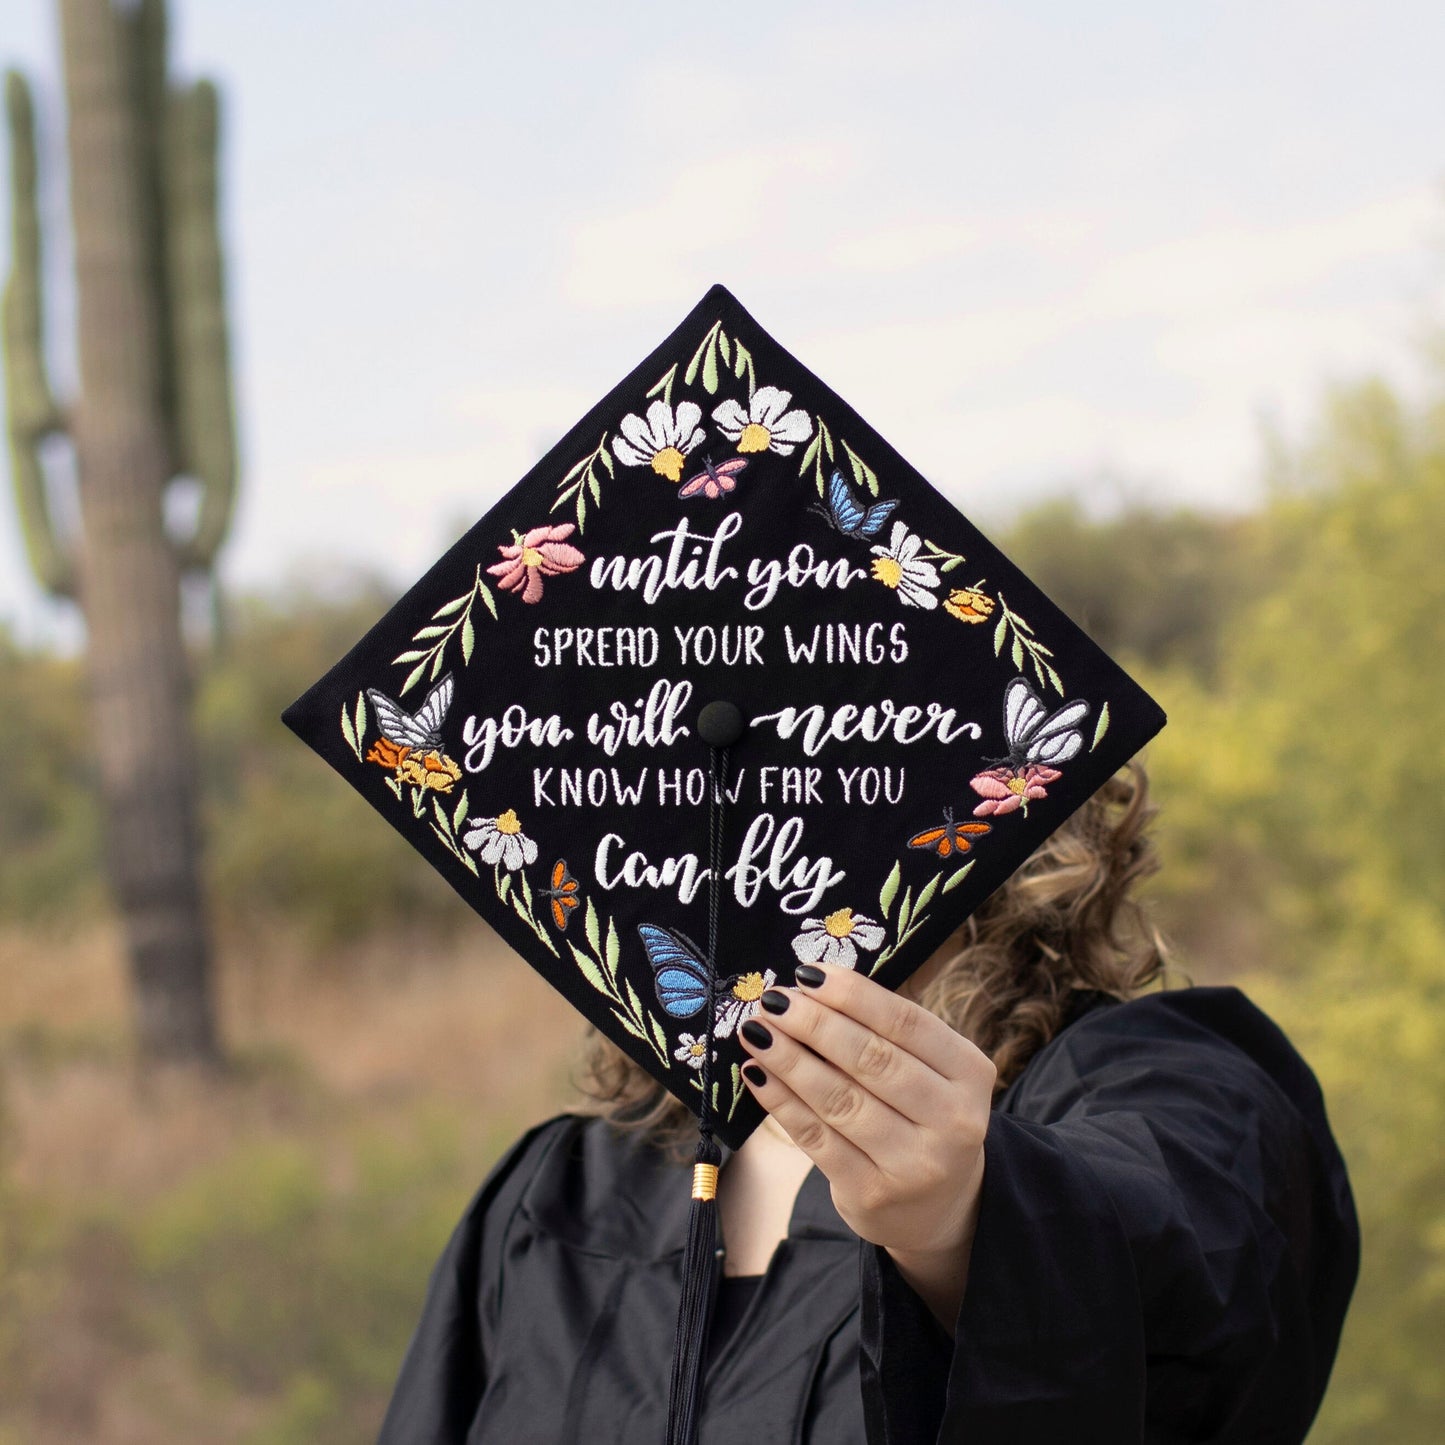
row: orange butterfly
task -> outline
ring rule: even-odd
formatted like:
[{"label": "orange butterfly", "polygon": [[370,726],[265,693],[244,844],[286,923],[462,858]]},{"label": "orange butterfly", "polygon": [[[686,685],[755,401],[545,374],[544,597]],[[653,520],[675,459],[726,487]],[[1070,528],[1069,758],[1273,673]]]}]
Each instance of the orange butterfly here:
[{"label": "orange butterfly", "polygon": [[980,836],[991,832],[991,825],[983,823],[955,823],[952,808],[944,808],[944,825],[927,829],[916,834],[909,840],[907,847],[917,849],[933,849],[939,858],[947,858],[956,851],[961,854],[970,851],[972,845],[966,835]]},{"label": "orange butterfly", "polygon": [[540,890],[543,896],[549,899],[554,923],[559,931],[565,931],[571,912],[580,906],[579,883],[570,873],[564,860],[559,859],[553,866],[551,888]]}]

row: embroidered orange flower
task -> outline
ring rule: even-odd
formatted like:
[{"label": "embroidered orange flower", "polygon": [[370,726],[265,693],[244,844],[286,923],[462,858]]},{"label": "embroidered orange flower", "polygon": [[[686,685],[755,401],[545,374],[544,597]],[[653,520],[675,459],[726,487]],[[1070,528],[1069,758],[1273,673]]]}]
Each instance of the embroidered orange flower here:
[{"label": "embroidered orange flower", "polygon": [[456,762],[443,754],[433,751],[423,755],[412,752],[399,764],[397,776],[404,781],[419,787],[447,794],[461,777],[463,771]]},{"label": "embroidered orange flower", "polygon": [[988,619],[995,609],[996,603],[991,597],[975,588],[953,590],[943,604],[944,610],[950,615],[965,623],[981,623]]},{"label": "embroidered orange flower", "polygon": [[412,751],[409,747],[397,744],[384,737],[380,737],[372,745],[366,755],[366,761],[375,763],[399,771]]}]

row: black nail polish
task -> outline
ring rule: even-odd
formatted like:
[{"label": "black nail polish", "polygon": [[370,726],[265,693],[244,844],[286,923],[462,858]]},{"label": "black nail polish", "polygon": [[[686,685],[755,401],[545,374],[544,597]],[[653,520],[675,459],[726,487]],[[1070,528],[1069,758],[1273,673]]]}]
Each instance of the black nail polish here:
[{"label": "black nail polish", "polygon": [[742,1026],[740,1032],[742,1037],[751,1045],[756,1048],[763,1049],[770,1047],[773,1041],[770,1031],[763,1025],[755,1019],[749,1019]]},{"label": "black nail polish", "polygon": [[788,1009],[790,1001],[787,995],[780,990],[770,989],[762,994],[760,1002],[763,1009],[775,1015],[780,1015]]},{"label": "black nail polish", "polygon": [[826,981],[826,974],[820,969],[810,964],[800,964],[795,972],[795,981],[799,984],[811,988],[818,988]]},{"label": "black nail polish", "polygon": [[755,1087],[761,1088],[767,1084],[767,1077],[764,1070],[754,1062],[749,1062],[742,1067],[741,1074]]}]

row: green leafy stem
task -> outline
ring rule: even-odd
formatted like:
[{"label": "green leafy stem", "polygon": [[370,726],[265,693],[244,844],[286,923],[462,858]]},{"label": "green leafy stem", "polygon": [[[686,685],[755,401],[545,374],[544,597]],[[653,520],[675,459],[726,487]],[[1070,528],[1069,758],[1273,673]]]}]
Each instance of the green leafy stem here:
[{"label": "green leafy stem", "polygon": [[558,484],[558,494],[549,511],[555,511],[569,502],[573,503],[579,532],[585,531],[585,520],[589,495],[594,506],[601,507],[601,487],[599,477],[599,468],[606,471],[609,478],[615,478],[615,464],[607,448],[608,434],[605,430],[596,449],[573,465]]},{"label": "green leafy stem", "polygon": [[354,715],[343,705],[341,716],[341,727],[344,738],[356,756],[359,762],[364,760],[362,748],[368,719],[368,711],[364,692],[358,692],[354,708]]},{"label": "green leafy stem", "polygon": [[[814,433],[800,461],[799,476],[806,476],[811,468],[816,488],[821,497],[825,494],[824,458],[830,470],[836,462],[835,438],[820,414],[814,416]],[[876,498],[879,494],[879,481],[876,471],[840,436],[836,441],[847,459],[855,486],[866,490]]]},{"label": "green leafy stem", "polygon": [[[946,574],[965,562],[964,556],[947,550],[927,538],[923,538],[923,549],[919,554],[920,559],[939,565],[939,571]],[[981,580],[973,590],[977,590],[983,585]]]},{"label": "green leafy stem", "polygon": [[[728,1120],[732,1119],[743,1093],[740,1064],[735,1062],[731,1065],[729,1078],[731,1097],[725,1116]],[[720,1101],[721,1080],[713,1079],[711,1091],[711,1105],[715,1114],[722,1112]],[[688,1080],[697,1091],[702,1092],[701,1078],[695,1075]]]},{"label": "green leafy stem", "polygon": [[516,887],[513,886],[513,873],[503,870],[500,862],[494,866],[494,886],[498,899],[510,905],[521,921],[532,930],[548,950],[560,958],[559,951],[543,924],[536,916],[534,905],[534,896],[524,871],[519,868],[516,872]]},{"label": "green leafy stem", "polygon": [[468,592],[443,604],[433,613],[430,622],[413,634],[411,641],[427,645],[404,651],[391,660],[393,664],[416,663],[399,690],[404,695],[430,670],[430,680],[435,680],[440,674],[447,646],[459,633],[463,664],[469,663],[474,645],[473,607],[479,598],[493,618],[497,618],[497,610],[491,589],[483,579],[481,566],[478,562],[473,585]]},{"label": "green leafy stem", "polygon": [[[869,971],[873,975],[923,926],[930,905],[940,891],[945,894],[959,885],[972,869],[976,860],[971,860],[946,877],[943,869],[933,875],[919,890],[917,896],[913,896],[911,887],[905,888],[894,923],[894,940],[879,952]],[[901,881],[901,865],[896,861],[879,894],[880,917],[888,923]]]},{"label": "green leafy stem", "polygon": [[[716,395],[720,382],[719,361],[740,380],[746,372],[750,399],[757,388],[754,360],[750,351],[739,339],[728,337],[719,320],[713,324],[700,343],[684,371],[683,380],[685,385],[692,386],[700,375],[704,390],[710,395]],[[648,393],[649,398],[661,392],[665,402],[671,405],[671,390],[675,379],[676,365]]]},{"label": "green leafy stem", "polygon": [[993,649],[996,656],[1001,655],[1004,645],[1011,639],[1010,655],[1015,669],[1023,670],[1026,658],[1032,667],[1041,686],[1050,684],[1061,697],[1065,694],[1062,683],[1057,672],[1047,659],[1053,656],[1052,650],[1037,640],[1032,627],[1009,607],[1001,591],[996,595],[1000,616],[993,633]]},{"label": "green leafy stem", "polygon": [[667,1036],[655,1017],[645,1009],[633,985],[619,974],[621,947],[614,919],[610,916],[606,920],[605,942],[600,915],[589,897],[584,916],[586,951],[569,940],[568,945],[580,971],[588,983],[608,1000],[613,1015],[626,1032],[642,1041],[650,1047],[666,1070],[671,1067]]}]

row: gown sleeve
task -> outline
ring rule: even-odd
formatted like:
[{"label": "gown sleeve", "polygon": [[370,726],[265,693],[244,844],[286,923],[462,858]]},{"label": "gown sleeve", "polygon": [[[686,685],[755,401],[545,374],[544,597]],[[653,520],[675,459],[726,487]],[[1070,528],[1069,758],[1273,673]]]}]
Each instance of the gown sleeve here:
[{"label": "gown sleeve", "polygon": [[1331,1134],[1317,1082],[1281,1031],[1235,988],[1190,988],[1096,1009],[1064,1032],[1036,1059],[989,1122],[979,1218],[965,1296],[951,1338],[904,1281],[884,1249],[862,1245],[861,1377],[868,1445],[1001,1445],[1005,1442],[1067,1440],[1072,1445],[1234,1445],[1302,1442],[1323,1396],[1359,1263],[1359,1230],[1344,1164]]},{"label": "gown sleeve", "polygon": [[559,1120],[553,1120],[530,1129],[505,1152],[481,1184],[432,1271],[421,1316],[408,1347],[376,1445],[464,1445],[486,1384],[485,1327],[481,1314],[485,1282],[496,1274],[489,1257],[495,1254],[505,1224]]}]

